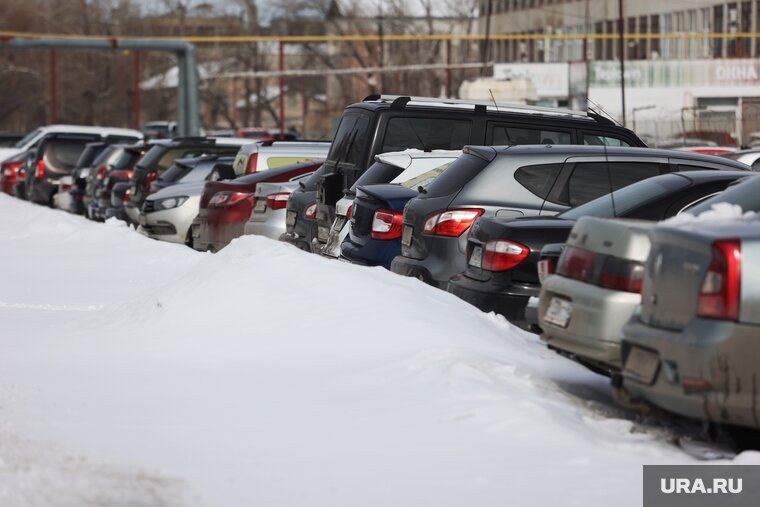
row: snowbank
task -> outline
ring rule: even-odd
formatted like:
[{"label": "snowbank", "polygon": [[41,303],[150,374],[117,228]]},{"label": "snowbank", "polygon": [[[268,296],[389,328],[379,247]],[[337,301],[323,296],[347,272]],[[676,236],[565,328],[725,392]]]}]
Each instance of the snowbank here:
[{"label": "snowbank", "polygon": [[725,202],[721,202],[712,205],[710,210],[705,211],[696,216],[687,212],[672,217],[662,221],[663,224],[673,226],[687,226],[713,223],[742,221],[746,222],[758,220],[758,215],[753,211],[743,212],[741,206]]},{"label": "snowbank", "polygon": [[[668,443],[669,434],[640,428],[610,406],[606,380],[550,352],[534,337],[441,291],[379,269],[369,269],[323,259],[266,238],[243,237],[215,256],[152,241],[116,224],[97,224],[0,196],[0,250],[5,261],[0,288],[0,398],[2,427],[23,439],[25,449],[62,449],[50,459],[17,458],[23,454],[0,449],[0,505],[62,505],[37,492],[67,488],[66,452],[83,464],[67,493],[105,494],[114,487],[90,463],[115,470],[128,500],[114,505],[159,505],[247,506],[500,505],[641,505],[641,464],[692,463],[692,459]],[[135,477],[146,477],[156,488],[142,489]],[[744,453],[742,462],[760,463],[757,454]],[[25,502],[9,503],[14,491],[24,493]],[[22,479],[40,489],[15,487]],[[32,474],[7,473],[21,466]]]}]

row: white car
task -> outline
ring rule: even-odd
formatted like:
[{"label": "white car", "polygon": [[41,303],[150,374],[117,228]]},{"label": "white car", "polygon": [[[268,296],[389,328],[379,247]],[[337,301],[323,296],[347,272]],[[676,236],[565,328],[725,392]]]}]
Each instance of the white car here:
[{"label": "white car", "polygon": [[55,125],[49,125],[37,128],[26,135],[11,148],[0,148],[0,162],[26,151],[35,147],[40,140],[46,135],[54,133],[76,133],[89,134],[94,133],[99,134],[104,137],[110,137],[130,142],[143,139],[143,134],[137,130],[121,128],[92,126],[74,125],[57,124]]},{"label": "white car", "polygon": [[262,235],[277,240],[286,231],[286,208],[288,199],[294,190],[298,188],[298,181],[309,177],[312,173],[307,173],[287,182],[269,183],[259,183],[254,194],[254,205],[251,216],[244,226],[244,234]]},{"label": "white car", "polygon": [[358,186],[385,183],[400,184],[411,180],[435,168],[452,162],[461,155],[462,150],[435,150],[428,152],[415,149],[409,149],[404,151],[380,154],[375,157],[376,162],[357,180],[353,188],[336,203],[336,217],[333,223],[326,243],[321,253],[327,257],[340,258],[341,244],[349,232],[349,227],[355,194],[355,190]]}]

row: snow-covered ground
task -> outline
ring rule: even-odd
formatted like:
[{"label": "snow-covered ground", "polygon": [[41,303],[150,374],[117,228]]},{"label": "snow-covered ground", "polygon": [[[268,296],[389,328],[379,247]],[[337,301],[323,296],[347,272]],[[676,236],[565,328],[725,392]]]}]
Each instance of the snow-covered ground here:
[{"label": "snow-covered ground", "polygon": [[[0,505],[7,506],[368,506],[641,505],[641,465],[696,462],[671,443],[667,432],[638,426],[610,403],[606,380],[546,350],[535,336],[518,330],[499,317],[486,314],[448,294],[388,272],[326,260],[265,238],[243,237],[215,256],[147,239],[117,222],[99,224],[0,195]],[[760,463],[760,453],[745,452],[733,462]]]}]

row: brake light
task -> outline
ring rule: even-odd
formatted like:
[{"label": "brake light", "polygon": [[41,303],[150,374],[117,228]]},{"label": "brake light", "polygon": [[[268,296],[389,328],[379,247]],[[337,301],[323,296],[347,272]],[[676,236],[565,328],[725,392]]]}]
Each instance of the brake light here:
[{"label": "brake light", "polygon": [[257,153],[252,154],[248,159],[246,167],[245,174],[248,174],[257,172],[258,151]]},{"label": "brake light", "polygon": [[123,194],[122,199],[122,203],[124,204],[128,202],[131,194],[132,193],[128,190]]},{"label": "brake light", "polygon": [[403,214],[401,211],[396,211],[381,209],[374,212],[371,229],[371,238],[378,240],[390,240],[400,238],[402,230]]},{"label": "brake light", "polygon": [[595,256],[594,252],[571,246],[567,246],[560,257],[557,269],[557,273],[565,277],[585,282],[592,282],[593,270],[593,264]]},{"label": "brake light", "polygon": [[252,195],[247,193],[241,192],[237,192],[225,191],[223,192],[219,192],[214,195],[209,202],[207,206],[223,207],[233,205]]},{"label": "brake light", "polygon": [[317,203],[313,203],[305,209],[305,218],[311,219],[315,219],[316,217]]},{"label": "brake light", "polygon": [[286,208],[290,193],[286,192],[277,193],[271,194],[266,197],[266,203],[267,207],[273,210],[281,209]]},{"label": "brake light", "polygon": [[106,170],[105,166],[100,166],[97,171],[97,179],[100,180],[104,179],[106,174]]},{"label": "brake light", "polygon": [[608,255],[604,260],[599,278],[598,285],[604,288],[621,291],[636,293],[641,293],[642,284],[644,272],[644,265],[639,262],[622,259]]},{"label": "brake light", "polygon": [[537,266],[537,270],[540,283],[543,284],[546,278],[555,272],[556,266],[556,258],[546,258],[539,261]]},{"label": "brake light", "polygon": [[484,213],[483,209],[457,209],[453,210],[446,210],[427,217],[422,230],[425,234],[452,237],[458,237],[468,229],[476,219]]},{"label": "brake light", "polygon": [[481,265],[482,269],[490,271],[506,271],[511,269],[523,262],[527,258],[530,253],[530,249],[524,245],[519,243],[506,240],[494,240],[486,243],[483,253],[482,261]]},{"label": "brake light", "polygon": [[703,317],[727,320],[737,320],[739,314],[741,279],[741,242],[737,239],[715,241],[712,245],[712,261],[704,278],[698,300],[697,309],[697,314]]},{"label": "brake light", "polygon": [[19,160],[17,161],[7,161],[2,163],[2,175],[6,178],[15,178],[19,170],[23,163],[23,160]]},{"label": "brake light", "polygon": [[346,220],[349,221],[351,220],[353,212],[354,205],[353,204],[347,209],[346,214]]},{"label": "brake light", "polygon": [[45,165],[44,160],[39,160],[37,162],[35,175],[36,179],[41,179],[45,177],[45,173],[46,169]]}]

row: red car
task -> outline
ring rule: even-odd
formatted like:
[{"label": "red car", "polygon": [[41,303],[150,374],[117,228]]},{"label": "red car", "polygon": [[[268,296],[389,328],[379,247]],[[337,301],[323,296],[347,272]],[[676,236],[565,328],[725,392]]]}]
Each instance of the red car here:
[{"label": "red car", "polygon": [[200,201],[199,213],[192,225],[193,248],[202,251],[217,251],[229,244],[234,238],[243,235],[245,224],[250,217],[253,207],[254,193],[259,182],[285,182],[314,172],[323,164],[323,160],[310,161],[246,175],[231,181],[222,181],[206,182]]},{"label": "red car", "polygon": [[24,174],[19,174],[19,171],[23,168],[26,152],[22,152],[4,161],[0,165],[0,189],[1,191],[14,196],[13,188],[17,181],[24,178]]}]

